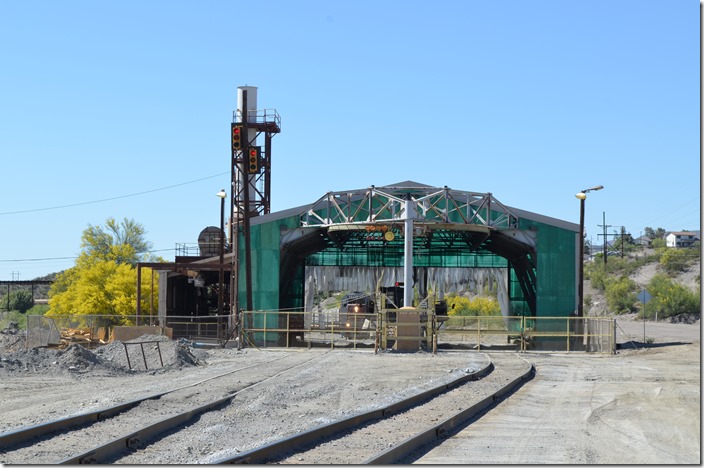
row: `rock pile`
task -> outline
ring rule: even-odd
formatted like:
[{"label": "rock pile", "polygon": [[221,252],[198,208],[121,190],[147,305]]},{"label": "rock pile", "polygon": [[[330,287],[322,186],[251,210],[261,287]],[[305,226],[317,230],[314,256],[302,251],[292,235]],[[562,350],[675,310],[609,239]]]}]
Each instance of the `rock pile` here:
[{"label": "rock pile", "polygon": [[21,330],[16,322],[9,322],[4,329],[0,329],[0,355],[4,350],[9,352],[23,349],[25,345],[25,332]]},{"label": "rock pile", "polygon": [[678,323],[693,324],[700,320],[700,315],[690,314],[680,314],[669,317],[668,321],[671,323]]},{"label": "rock pile", "polygon": [[[127,342],[115,341],[109,344],[90,350],[78,344],[72,344],[64,349],[41,348],[23,349],[24,341],[22,337],[19,348],[11,346],[7,347],[0,344],[0,375],[19,372],[34,373],[69,373],[77,375],[100,371],[100,375],[111,374],[120,374],[140,372],[162,372],[205,363],[193,354],[187,342],[171,340],[164,336],[145,335]],[[8,333],[0,333],[1,338]]]},{"label": "rock pile", "polygon": [[185,340],[174,341],[165,336],[157,335],[142,335],[144,336],[126,342],[116,341],[96,349],[96,354],[106,361],[121,367],[138,371],[151,370],[162,368],[177,368],[188,366],[198,365],[200,361],[192,353],[188,344]]}]

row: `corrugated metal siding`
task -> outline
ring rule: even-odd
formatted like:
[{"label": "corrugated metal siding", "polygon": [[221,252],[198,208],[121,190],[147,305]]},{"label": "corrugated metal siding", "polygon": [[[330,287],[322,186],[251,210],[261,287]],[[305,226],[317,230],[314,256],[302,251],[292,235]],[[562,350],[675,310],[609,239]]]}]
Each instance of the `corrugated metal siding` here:
[{"label": "corrugated metal siding", "polygon": [[575,237],[579,235],[572,231],[540,223],[534,222],[532,224],[537,230],[536,248],[537,254],[536,268],[537,298],[537,315],[547,317],[559,316],[563,317],[571,315],[575,312],[576,284],[576,260],[578,255],[575,249],[576,244]]},{"label": "corrugated metal siding", "polygon": [[[576,266],[577,256],[575,239],[578,234],[569,229],[523,219],[520,229],[536,229],[536,264],[537,312],[539,316],[567,316],[574,313],[576,301]],[[299,227],[299,217],[295,215],[251,226],[253,295],[254,308],[272,310],[280,309],[280,249],[281,229],[293,229]],[[433,254],[414,259],[414,266],[477,268],[502,268],[507,266],[506,259],[482,252],[445,256],[433,251]],[[346,266],[361,265],[397,267],[402,265],[398,254],[380,256],[376,254],[369,255],[364,252],[326,252],[309,257],[308,265],[333,265]],[[509,295],[517,300],[511,300],[511,314],[523,315],[522,294],[511,271],[509,282]],[[245,269],[243,242],[240,242],[240,267],[239,284],[240,298],[245,298]],[[303,307],[303,292],[299,291],[304,283],[303,272],[299,271],[294,293],[296,297],[300,295],[300,299],[294,299],[295,304],[284,304],[283,307]],[[245,300],[239,301],[243,307]]]}]

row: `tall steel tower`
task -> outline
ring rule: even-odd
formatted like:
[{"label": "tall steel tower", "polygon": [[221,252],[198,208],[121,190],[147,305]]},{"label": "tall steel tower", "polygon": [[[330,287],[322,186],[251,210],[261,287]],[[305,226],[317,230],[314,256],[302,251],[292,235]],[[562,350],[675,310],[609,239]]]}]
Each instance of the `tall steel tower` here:
[{"label": "tall steel tower", "polygon": [[[231,127],[231,209],[229,227],[229,236],[233,250],[232,291],[234,296],[232,304],[238,311],[239,303],[237,291],[239,260],[239,232],[243,232],[246,273],[247,309],[252,309],[251,289],[251,275],[249,219],[253,217],[270,213],[272,151],[271,146],[272,136],[280,132],[280,117],[274,109],[257,110],[257,88],[252,86],[239,86],[238,91],[238,106],[234,112]],[[263,134],[263,147],[257,142]]]}]

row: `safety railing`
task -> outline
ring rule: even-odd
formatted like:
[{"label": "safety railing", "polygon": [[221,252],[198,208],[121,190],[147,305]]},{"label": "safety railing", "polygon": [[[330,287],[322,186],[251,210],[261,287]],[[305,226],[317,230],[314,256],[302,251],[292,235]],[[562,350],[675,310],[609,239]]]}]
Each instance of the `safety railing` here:
[{"label": "safety railing", "polygon": [[485,317],[468,317],[451,317],[440,326],[437,332],[437,342],[460,345],[477,349],[510,349],[520,351],[571,351],[613,353],[616,347],[614,321],[610,318],[558,317],[491,316]]},{"label": "safety railing", "polygon": [[[247,118],[249,124],[273,124],[280,132],[281,124],[281,117],[275,109],[260,109],[258,110],[249,110],[247,113],[248,117]],[[242,123],[243,121],[242,111],[238,109],[233,112],[233,123]]]},{"label": "safety railing", "polygon": [[[141,316],[141,325],[153,325],[168,329],[172,338],[185,338],[191,340],[207,340],[218,343],[239,340],[238,346],[275,347],[317,347],[374,349],[435,350],[443,346],[453,346],[480,350],[493,350],[614,353],[616,348],[614,318],[491,316],[438,316],[429,311],[416,309],[417,313],[409,316],[401,309],[385,309],[376,313],[341,313],[322,316],[317,312],[270,310],[241,311],[237,325],[233,316],[169,316],[160,321],[156,316]],[[87,346],[96,346],[110,341],[112,327],[137,325],[136,316],[77,315],[67,316],[44,316],[28,315],[27,320],[27,347],[54,346],[74,342]]]},{"label": "safety railing", "polygon": [[350,314],[349,318],[341,314],[336,316],[331,320],[321,320],[321,315],[317,312],[284,311],[272,310],[258,310],[256,311],[241,311],[241,320],[242,327],[239,335],[244,346],[269,347],[318,347],[373,348],[376,339],[377,327],[377,314],[360,313]]},{"label": "safety railing", "polygon": [[[411,321],[398,315],[396,310],[387,310],[374,314],[355,314],[354,319],[333,320],[323,323],[319,320],[313,320],[311,311],[243,311],[242,344],[260,347],[323,346],[331,347],[389,349],[421,349],[436,350],[438,346],[453,345],[480,350],[512,350],[516,351],[585,352],[614,353],[616,344],[615,337],[614,320],[609,318],[495,316],[477,317],[459,317],[437,316],[421,311]],[[402,346],[405,341],[408,346]]]}]

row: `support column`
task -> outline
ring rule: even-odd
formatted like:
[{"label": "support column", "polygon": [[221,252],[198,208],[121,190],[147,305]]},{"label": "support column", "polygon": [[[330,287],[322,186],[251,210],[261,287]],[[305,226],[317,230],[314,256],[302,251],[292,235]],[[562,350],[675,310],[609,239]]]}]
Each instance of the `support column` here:
[{"label": "support column", "polygon": [[409,193],[404,204],[404,212],[405,216],[404,223],[404,307],[412,307],[413,293],[413,229],[414,225],[413,221],[416,216],[414,204]]}]

